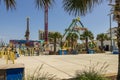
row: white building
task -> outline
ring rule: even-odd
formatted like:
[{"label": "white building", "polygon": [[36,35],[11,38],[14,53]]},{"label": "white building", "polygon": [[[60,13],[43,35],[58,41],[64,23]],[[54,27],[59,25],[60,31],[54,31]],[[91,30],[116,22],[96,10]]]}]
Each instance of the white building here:
[{"label": "white building", "polygon": [[[117,45],[117,35],[116,30],[117,32],[117,27],[113,27],[115,28],[111,28],[111,35],[112,45],[112,49],[117,49],[118,48]],[[110,36],[110,29],[109,29],[106,34],[108,35],[109,38]],[[110,44],[110,41],[109,42]]]},{"label": "white building", "polygon": [[[111,28],[111,36],[111,40],[109,40],[104,41],[104,46],[106,51],[110,51],[111,47],[111,41],[112,41],[112,50],[119,48],[117,46],[117,40],[116,42],[117,38],[116,33],[117,27],[113,27],[115,28]],[[110,37],[110,29],[108,30],[107,30],[105,34],[107,34],[108,37]],[[101,46],[101,45],[100,41],[97,41],[97,46]]]}]

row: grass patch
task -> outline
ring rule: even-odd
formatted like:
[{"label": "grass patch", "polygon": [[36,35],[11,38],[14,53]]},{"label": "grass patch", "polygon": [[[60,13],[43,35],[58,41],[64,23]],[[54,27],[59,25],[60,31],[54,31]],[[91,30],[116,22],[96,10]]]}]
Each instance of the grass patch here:
[{"label": "grass patch", "polygon": [[33,73],[29,75],[27,75],[26,80],[57,80],[59,79],[55,76],[57,75],[50,74],[47,72],[43,72],[43,74],[41,70],[43,66],[43,64],[39,67],[37,67]]},{"label": "grass patch", "polygon": [[98,64],[100,63],[95,64],[91,64],[91,62],[89,67],[86,67],[85,65],[85,69],[81,70],[82,71],[78,71],[77,70],[76,75],[72,80],[111,80],[107,78],[106,79],[105,75],[102,74],[105,74],[106,70],[106,69],[109,65],[105,62],[104,64],[103,62],[103,65]]}]

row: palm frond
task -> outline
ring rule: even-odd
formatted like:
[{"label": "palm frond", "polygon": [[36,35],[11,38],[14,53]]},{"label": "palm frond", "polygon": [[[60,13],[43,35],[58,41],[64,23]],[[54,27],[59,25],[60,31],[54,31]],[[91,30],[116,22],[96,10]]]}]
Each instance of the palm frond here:
[{"label": "palm frond", "polygon": [[51,7],[55,1],[53,0],[35,0],[36,7],[39,8],[37,9],[43,8],[47,5],[49,9]]},{"label": "palm frond", "polygon": [[16,6],[16,1],[14,0],[4,0],[5,6],[6,4],[6,8],[8,11],[11,7],[12,10],[14,8],[15,10]]},{"label": "palm frond", "polygon": [[63,7],[66,12],[68,12],[71,16],[71,14],[76,16],[80,16],[80,15],[84,16],[84,15],[92,10],[96,3],[97,4],[98,4],[102,2],[102,0],[63,0]]}]

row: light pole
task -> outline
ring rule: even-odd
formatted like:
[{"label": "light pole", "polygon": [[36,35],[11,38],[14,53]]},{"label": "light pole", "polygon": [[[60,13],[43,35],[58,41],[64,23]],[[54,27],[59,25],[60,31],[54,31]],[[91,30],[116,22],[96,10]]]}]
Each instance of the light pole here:
[{"label": "light pole", "polygon": [[110,51],[112,52],[113,49],[112,44],[112,34],[111,21],[111,14],[109,14],[110,26]]},{"label": "light pole", "polygon": [[107,15],[109,15],[110,27],[110,50],[112,53],[113,48],[112,43],[112,28],[111,27],[112,21],[111,17],[113,13],[114,9],[114,5],[110,3],[110,4],[107,5],[112,6],[112,8],[110,10],[110,14]]}]

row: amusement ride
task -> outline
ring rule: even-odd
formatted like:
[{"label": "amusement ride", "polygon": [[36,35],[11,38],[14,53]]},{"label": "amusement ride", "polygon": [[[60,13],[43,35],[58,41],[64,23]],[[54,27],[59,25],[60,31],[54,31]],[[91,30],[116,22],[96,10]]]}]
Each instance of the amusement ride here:
[{"label": "amusement ride", "polygon": [[63,45],[62,46],[62,50],[67,50],[71,48],[68,46],[68,40],[65,38],[67,37],[69,33],[74,33],[78,35],[78,36],[80,40],[80,37],[81,33],[85,31],[86,30],[88,29],[86,28],[85,28],[82,22],[81,22],[79,17],[77,18],[72,20],[72,22],[66,30],[65,28],[65,33],[63,34],[62,41]]}]

